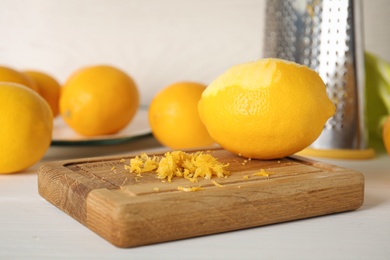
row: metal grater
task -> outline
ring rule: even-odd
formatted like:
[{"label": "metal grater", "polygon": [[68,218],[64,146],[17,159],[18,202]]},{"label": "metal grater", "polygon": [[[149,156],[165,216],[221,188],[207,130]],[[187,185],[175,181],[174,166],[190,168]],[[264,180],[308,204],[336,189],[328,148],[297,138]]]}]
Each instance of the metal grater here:
[{"label": "metal grater", "polygon": [[360,13],[361,9],[360,2],[351,0],[267,0],[265,16],[264,49],[263,56],[285,59],[305,65],[317,71],[326,84],[328,97],[336,104],[336,113],[326,124],[321,135],[310,147],[316,149],[366,149],[368,144],[364,115],[364,61],[362,41],[361,18]]}]

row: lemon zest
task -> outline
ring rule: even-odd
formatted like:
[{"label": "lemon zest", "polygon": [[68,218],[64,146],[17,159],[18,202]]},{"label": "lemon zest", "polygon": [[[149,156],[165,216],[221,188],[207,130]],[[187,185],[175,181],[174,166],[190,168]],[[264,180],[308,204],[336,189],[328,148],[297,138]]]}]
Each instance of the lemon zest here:
[{"label": "lemon zest", "polygon": [[252,174],[252,176],[259,176],[270,177],[268,176],[273,174],[273,172],[268,172],[263,169],[259,170],[261,171]]},{"label": "lemon zest", "polygon": [[198,191],[204,189],[200,186],[188,187],[178,186],[177,189],[181,191],[187,192],[191,192]]},{"label": "lemon zest", "polygon": [[221,187],[225,187],[225,185],[223,185],[214,180],[211,180],[211,181],[215,186],[223,188]]},{"label": "lemon zest", "polygon": [[130,165],[125,165],[125,169],[132,173],[136,173],[138,177],[145,172],[156,172],[157,179],[166,180],[170,183],[174,177],[184,178],[192,182],[198,182],[198,178],[210,179],[214,176],[221,178],[226,177],[230,174],[227,168],[229,164],[224,164],[218,161],[219,160],[211,155],[212,154],[202,152],[188,153],[181,151],[175,151],[171,152],[167,152],[161,157],[154,156],[150,157],[144,153],[130,160]]}]

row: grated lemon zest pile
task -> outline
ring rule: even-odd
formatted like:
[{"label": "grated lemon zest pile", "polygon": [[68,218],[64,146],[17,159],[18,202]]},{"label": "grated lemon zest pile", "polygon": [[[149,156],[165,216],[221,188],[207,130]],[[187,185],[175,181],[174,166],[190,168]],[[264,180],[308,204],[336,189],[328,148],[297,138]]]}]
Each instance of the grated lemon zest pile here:
[{"label": "grated lemon zest pile", "polygon": [[272,172],[268,172],[263,169],[260,170],[260,171],[253,174],[251,175],[254,176],[261,176],[270,177],[268,176],[273,174]]},{"label": "grated lemon zest pile", "polygon": [[223,164],[210,154],[201,152],[187,153],[181,151],[166,152],[163,157],[158,157],[156,156],[150,157],[144,153],[130,160],[130,165],[125,165],[125,169],[129,170],[131,173],[135,173],[140,177],[142,173],[155,171],[158,179],[165,180],[166,178],[168,182],[171,182],[173,177],[181,177],[189,180],[192,182],[197,182],[199,178],[211,179],[214,175],[219,178],[226,177],[230,174],[227,168],[230,164]]},{"label": "grated lemon zest pile", "polygon": [[159,160],[156,156],[150,157],[145,153],[141,153],[140,157],[138,155],[134,158],[130,160],[130,165],[128,165],[127,169],[131,172],[138,173],[136,174],[140,176],[142,172],[149,172],[157,169],[159,164]]},{"label": "grated lemon zest pile", "polygon": [[186,187],[178,186],[177,189],[181,191],[189,192],[198,191],[204,189],[200,186],[190,187]]}]

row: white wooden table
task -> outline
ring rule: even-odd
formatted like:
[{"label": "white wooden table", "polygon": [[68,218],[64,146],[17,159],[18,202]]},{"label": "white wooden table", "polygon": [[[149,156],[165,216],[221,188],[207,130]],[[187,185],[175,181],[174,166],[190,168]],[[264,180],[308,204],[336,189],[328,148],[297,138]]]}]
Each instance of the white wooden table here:
[{"label": "white wooden table", "polygon": [[[332,160],[316,159],[363,172],[366,183],[364,206],[355,211],[272,225],[208,236],[127,249],[121,249],[112,245],[40,197],[37,190],[37,174],[38,164],[20,174],[0,176],[0,259],[22,259],[85,258],[110,259],[118,258],[135,259],[390,259],[390,156],[383,154],[371,160],[356,161],[348,160]],[[148,137],[132,142],[113,146],[55,147],[50,148],[43,161],[118,154],[162,149],[153,138]]]}]

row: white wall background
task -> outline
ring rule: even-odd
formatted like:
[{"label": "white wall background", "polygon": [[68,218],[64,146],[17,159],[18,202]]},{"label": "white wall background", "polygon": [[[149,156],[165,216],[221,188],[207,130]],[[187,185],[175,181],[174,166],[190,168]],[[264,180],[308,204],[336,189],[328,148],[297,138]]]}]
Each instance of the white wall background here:
[{"label": "white wall background", "polygon": [[[46,0],[0,0],[0,64],[19,69],[37,69],[50,73],[62,83],[74,71],[83,66],[95,64],[110,64],[121,68],[133,77],[141,90],[141,102],[147,105],[158,90],[176,81],[187,80],[209,83],[217,76],[229,67],[238,63],[257,59],[261,57],[264,6],[265,0],[68,0],[64,1]],[[363,9],[365,44],[366,48],[390,61],[390,0],[363,0]]]}]

